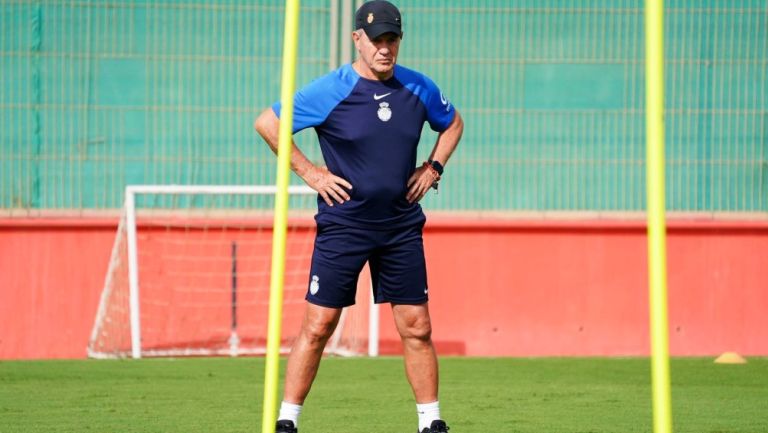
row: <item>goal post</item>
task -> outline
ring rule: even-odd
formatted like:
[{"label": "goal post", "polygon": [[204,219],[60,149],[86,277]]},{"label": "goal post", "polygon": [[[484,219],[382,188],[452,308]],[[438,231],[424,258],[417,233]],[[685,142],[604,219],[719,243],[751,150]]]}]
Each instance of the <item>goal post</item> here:
[{"label": "goal post", "polygon": [[[218,356],[263,355],[266,351],[273,212],[276,186],[227,186],[133,185],[125,188],[125,198],[88,347],[88,356],[95,358],[139,358],[147,356]],[[305,186],[290,186],[289,203],[283,329],[281,352],[286,353],[298,331],[303,312],[315,229],[313,216],[316,205],[316,192]],[[355,306],[345,309],[336,331],[326,349],[328,353],[340,355],[376,355],[378,351],[378,308],[371,300],[370,279],[361,274]]]}]

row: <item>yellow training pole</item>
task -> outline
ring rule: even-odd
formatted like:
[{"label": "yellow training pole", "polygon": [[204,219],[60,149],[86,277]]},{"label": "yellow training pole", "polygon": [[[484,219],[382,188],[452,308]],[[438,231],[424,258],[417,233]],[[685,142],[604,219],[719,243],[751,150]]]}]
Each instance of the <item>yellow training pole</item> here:
[{"label": "yellow training pole", "polygon": [[297,50],[297,39],[299,15],[299,0],[286,0],[285,27],[281,87],[281,118],[279,126],[279,135],[275,211],[273,230],[273,245],[271,271],[268,331],[262,423],[262,433],[274,433],[277,414],[280,345],[286,246],[288,199],[288,188],[290,176],[290,157],[292,145],[293,104]]},{"label": "yellow training pole", "polygon": [[648,228],[648,251],[652,372],[653,416],[654,433],[672,433],[672,428],[667,305],[666,236],[665,214],[664,101],[664,33],[664,17],[663,0],[645,0],[646,76],[646,124]]}]

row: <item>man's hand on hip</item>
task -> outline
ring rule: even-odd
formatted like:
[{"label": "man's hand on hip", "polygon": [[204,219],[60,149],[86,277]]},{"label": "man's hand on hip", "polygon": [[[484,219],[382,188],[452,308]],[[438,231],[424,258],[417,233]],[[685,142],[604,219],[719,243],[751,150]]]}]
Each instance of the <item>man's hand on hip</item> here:
[{"label": "man's hand on hip", "polygon": [[318,192],[325,202],[330,206],[334,206],[334,201],[340,204],[350,200],[350,196],[347,190],[352,190],[352,185],[344,179],[335,175],[328,170],[326,166],[311,168],[303,180],[313,189]]},{"label": "man's hand on hip", "polygon": [[425,164],[417,168],[408,181],[407,185],[409,189],[406,198],[410,204],[421,200],[431,187],[436,187],[436,183],[440,178],[439,174],[432,167],[425,163]]}]

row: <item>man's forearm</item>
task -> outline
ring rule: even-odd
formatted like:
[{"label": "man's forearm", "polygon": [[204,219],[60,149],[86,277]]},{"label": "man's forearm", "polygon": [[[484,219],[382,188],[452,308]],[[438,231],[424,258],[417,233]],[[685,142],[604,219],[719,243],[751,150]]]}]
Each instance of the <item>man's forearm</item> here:
[{"label": "man's forearm", "polygon": [[[272,109],[268,108],[256,120],[254,126],[256,130],[268,145],[277,156],[279,143],[279,120]],[[307,175],[316,167],[292,141],[291,152],[291,169],[299,176],[305,180]]]},{"label": "man's forearm", "polygon": [[[329,206],[334,206],[334,203],[343,203],[350,200],[349,192],[353,187],[348,181],[330,172],[324,167],[318,167],[313,163],[296,147],[294,142],[291,153],[291,169],[309,186],[316,191]],[[267,109],[255,120],[254,127],[267,143],[273,152],[277,154],[279,139],[279,120],[272,109]]]}]

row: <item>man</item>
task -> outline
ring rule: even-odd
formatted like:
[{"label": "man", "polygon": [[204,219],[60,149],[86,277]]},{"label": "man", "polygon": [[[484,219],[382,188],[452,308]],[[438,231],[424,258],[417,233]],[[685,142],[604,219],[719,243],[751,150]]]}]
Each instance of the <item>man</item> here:
[{"label": "man", "polygon": [[[291,169],[318,193],[317,233],[310,272],[306,311],[300,333],[292,348],[287,364],[283,399],[276,428],[276,433],[297,433],[300,410],[316,375],[324,347],[338,322],[343,307],[354,304],[358,275],[367,261],[370,265],[376,303],[391,303],[395,323],[402,340],[407,377],[416,399],[420,433],[446,433],[448,428],[440,416],[438,398],[438,362],[431,338],[427,280],[422,238],[425,216],[418,203],[431,188],[435,188],[445,165],[461,138],[463,122],[457,111],[428,77],[396,64],[402,34],[401,14],[390,2],[377,0],[364,3],[356,13],[356,29],[351,35],[359,56],[355,61],[314,81],[295,94],[293,133],[308,127],[315,127],[326,167],[317,167],[294,145],[291,155]],[[254,126],[275,153],[278,143],[280,107],[278,103],[261,113]],[[416,150],[425,121],[439,134],[429,160],[416,168]]]}]

